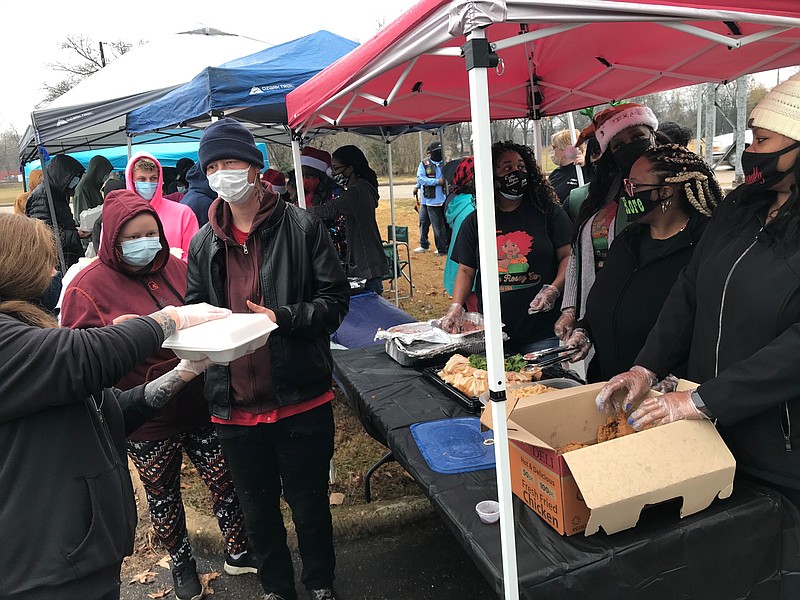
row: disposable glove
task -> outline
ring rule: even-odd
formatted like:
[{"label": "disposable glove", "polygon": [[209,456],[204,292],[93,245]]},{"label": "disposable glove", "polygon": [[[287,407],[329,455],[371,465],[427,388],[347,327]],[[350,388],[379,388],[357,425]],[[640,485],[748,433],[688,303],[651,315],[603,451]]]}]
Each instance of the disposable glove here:
[{"label": "disposable glove", "polygon": [[578,348],[580,351],[572,355],[568,359],[570,363],[574,363],[584,359],[592,346],[592,343],[588,336],[588,334],[582,327],[574,330],[565,343],[566,348]]},{"label": "disposable glove", "polygon": [[173,311],[177,314],[177,329],[180,330],[214,320],[224,318],[230,315],[231,311],[225,308],[216,307],[206,303],[200,303],[198,304],[188,305],[176,307],[171,306],[165,307],[164,312]]},{"label": "disposable glove", "polygon": [[[615,410],[623,409],[627,411],[634,402],[647,394],[656,380],[655,374],[651,371],[636,364],[628,371],[619,374],[611,378],[607,384],[602,388],[595,401],[599,411],[605,411],[610,400],[611,407]],[[615,393],[623,390],[627,393],[620,407],[612,397]]]},{"label": "disposable glove", "polygon": [[692,390],[687,391],[673,392],[651,398],[645,399],[629,418],[628,423],[637,431],[648,427],[662,425],[684,419],[708,419],[706,415],[697,408],[692,400]]},{"label": "disposable glove", "polygon": [[540,312],[546,312],[552,310],[561,294],[557,287],[551,285],[545,284],[535,297],[531,302],[528,310],[528,314],[534,314]]},{"label": "disposable glove", "polygon": [[201,375],[213,362],[208,358],[198,360],[188,360],[182,359],[174,369],[176,371],[181,371],[191,373],[196,376]]},{"label": "disposable glove", "polygon": [[570,336],[573,330],[575,323],[575,307],[570,307],[562,310],[561,315],[556,322],[554,326],[554,332],[557,338],[561,341],[567,340]]},{"label": "disposable glove", "polygon": [[679,380],[676,376],[670,374],[665,378],[656,384],[652,389],[663,394],[673,392],[676,390]]},{"label": "disposable glove", "polygon": [[440,327],[445,331],[452,334],[455,333],[460,333],[462,325],[464,320],[465,312],[461,304],[453,303],[448,310],[444,317],[440,321]]}]

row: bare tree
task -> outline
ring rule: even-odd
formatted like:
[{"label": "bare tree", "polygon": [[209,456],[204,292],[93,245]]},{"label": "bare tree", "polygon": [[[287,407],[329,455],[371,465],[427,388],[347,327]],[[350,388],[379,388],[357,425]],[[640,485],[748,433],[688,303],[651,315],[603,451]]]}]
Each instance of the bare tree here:
[{"label": "bare tree", "polygon": [[10,128],[0,132],[0,171],[17,171],[19,168],[19,149],[20,135],[12,125]]}]

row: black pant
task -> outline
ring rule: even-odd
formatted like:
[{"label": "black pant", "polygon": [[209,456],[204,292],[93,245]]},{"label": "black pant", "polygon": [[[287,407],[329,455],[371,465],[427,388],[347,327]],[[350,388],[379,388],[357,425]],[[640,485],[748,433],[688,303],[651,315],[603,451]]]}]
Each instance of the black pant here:
[{"label": "black pant", "polygon": [[245,518],[248,537],[258,561],[258,574],[265,592],[278,594],[289,600],[295,600],[294,573],[280,507],[281,490],[292,511],[303,567],[301,581],[307,589],[330,587],[334,578],[335,561],[332,523],[328,497],[329,464],[333,454],[334,424],[331,404],[327,403],[317,408],[273,423],[251,426],[217,425],[217,432],[224,451]]},{"label": "black pant", "polygon": [[115,589],[100,597],[96,600],[119,600],[120,596],[120,589],[118,585]]}]

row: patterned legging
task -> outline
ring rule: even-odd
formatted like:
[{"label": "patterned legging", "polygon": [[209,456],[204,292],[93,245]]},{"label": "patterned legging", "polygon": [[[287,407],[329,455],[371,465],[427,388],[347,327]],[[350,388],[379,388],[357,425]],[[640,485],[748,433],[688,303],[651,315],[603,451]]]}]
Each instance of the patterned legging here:
[{"label": "patterned legging", "polygon": [[190,559],[192,555],[187,532],[184,507],[181,496],[180,475],[183,449],[194,464],[211,494],[213,510],[226,543],[228,553],[234,555],[249,550],[248,543],[244,527],[244,520],[230,474],[214,429],[210,423],[174,437],[152,441],[127,441],[128,453],[135,465],[144,486],[149,506],[149,512],[156,536],[167,548],[174,565]]}]

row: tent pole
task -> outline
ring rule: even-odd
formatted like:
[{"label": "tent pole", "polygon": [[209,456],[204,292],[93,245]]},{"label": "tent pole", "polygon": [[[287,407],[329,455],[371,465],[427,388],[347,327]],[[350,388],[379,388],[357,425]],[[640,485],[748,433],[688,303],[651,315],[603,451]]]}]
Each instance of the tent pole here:
[{"label": "tent pole", "polygon": [[391,140],[385,137],[384,140],[387,146],[388,173],[389,181],[390,207],[390,214],[392,230],[393,264],[393,271],[395,299],[395,305],[399,307],[399,286],[398,267],[397,242],[395,220],[395,202],[393,184],[393,166],[392,145]]},{"label": "tent pole", "polygon": [[62,274],[66,274],[66,263],[62,244],[53,200],[46,165],[44,149],[33,114],[31,115],[34,134],[36,137],[38,151],[43,177],[43,183],[48,201],[48,205],[51,221],[51,225],[56,241],[57,256]]},{"label": "tent pole", "polygon": [[422,130],[419,130],[418,133],[419,150],[420,158],[420,162],[422,162],[425,158],[425,153],[423,143],[423,135]]},{"label": "tent pole", "polygon": [[703,99],[703,85],[697,85],[696,88],[697,95],[696,110],[697,111],[696,118],[696,149],[695,153],[702,158],[704,154],[702,147],[703,136],[702,133],[702,121]]},{"label": "tent pole", "polygon": [[[571,110],[567,115],[569,131],[570,131],[570,139],[573,146],[576,144],[577,139],[575,135],[575,128],[573,114]],[[579,186],[583,186],[585,182],[584,183],[583,171],[581,165],[575,163],[575,167]]]},{"label": "tent pole", "polygon": [[128,160],[129,162],[132,156],[132,136],[128,135],[127,138],[127,154]]},{"label": "tent pole", "polygon": [[[513,509],[510,476],[510,464],[506,415],[505,377],[498,276],[482,277],[482,293],[486,343],[488,379],[492,411],[498,492],[500,507],[500,525],[503,566],[504,596],[506,600],[519,600]],[[490,199],[494,198],[487,68],[497,65],[497,57],[490,48],[483,29],[476,29],[468,34],[464,50],[469,78],[470,101],[474,146],[476,197]],[[493,201],[477,202],[480,270],[484,273],[497,273],[497,261],[495,207]]]},{"label": "tent pole", "polygon": [[292,130],[291,137],[293,161],[295,172],[295,183],[298,199],[298,205],[305,210],[307,208],[305,196],[305,192],[303,182],[301,161],[300,146],[300,140],[301,136],[294,130]]}]

